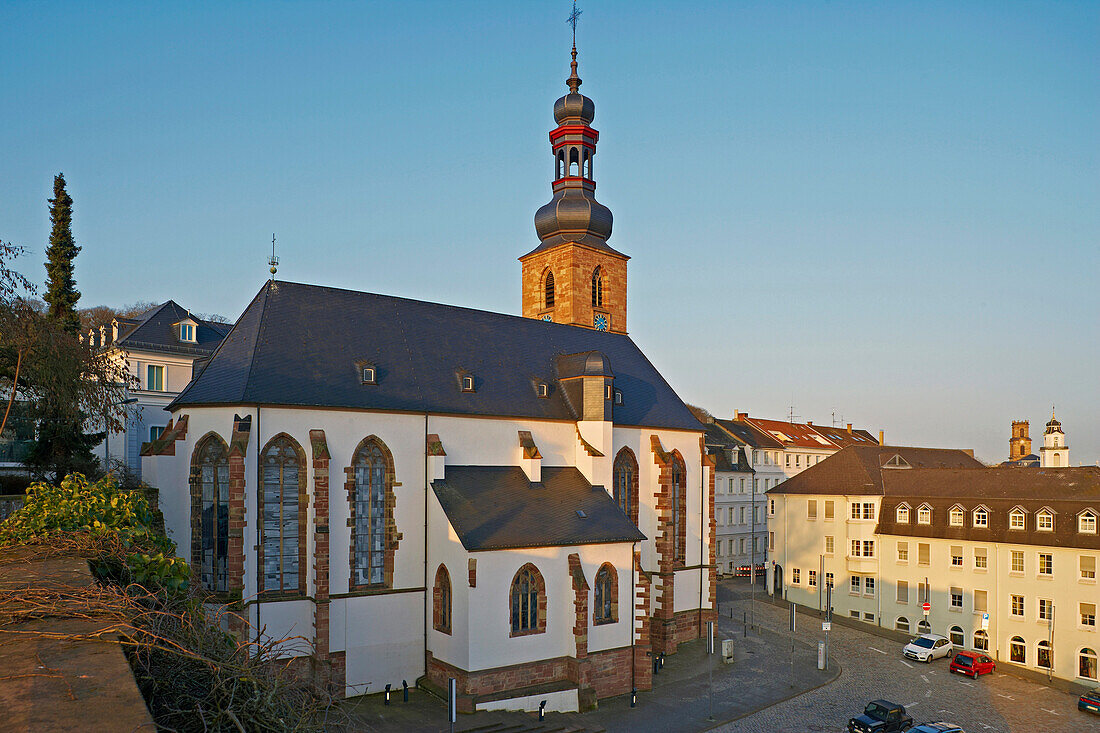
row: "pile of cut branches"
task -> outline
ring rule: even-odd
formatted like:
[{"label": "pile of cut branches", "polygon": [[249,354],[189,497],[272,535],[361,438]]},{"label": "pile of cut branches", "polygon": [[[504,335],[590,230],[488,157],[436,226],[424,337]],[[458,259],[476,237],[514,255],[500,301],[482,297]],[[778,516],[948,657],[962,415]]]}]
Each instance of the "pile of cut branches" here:
[{"label": "pile of cut branches", "polygon": [[1,565],[65,556],[87,558],[98,582],[83,587],[44,583],[43,587],[0,590],[0,634],[13,633],[20,623],[45,618],[68,618],[94,621],[94,630],[78,635],[34,631],[42,635],[120,644],[126,653],[143,696],[160,729],[178,731],[311,731],[324,729],[334,705],[330,693],[290,668],[290,660],[279,653],[289,645],[308,643],[302,639],[271,639],[262,633],[247,633],[241,638],[227,632],[231,612],[191,585],[188,565],[174,554],[174,544],[155,528],[155,518],[142,491],[121,490],[110,476],[92,484],[78,473],[65,478],[58,486],[41,483],[30,486],[24,506],[0,525]]}]

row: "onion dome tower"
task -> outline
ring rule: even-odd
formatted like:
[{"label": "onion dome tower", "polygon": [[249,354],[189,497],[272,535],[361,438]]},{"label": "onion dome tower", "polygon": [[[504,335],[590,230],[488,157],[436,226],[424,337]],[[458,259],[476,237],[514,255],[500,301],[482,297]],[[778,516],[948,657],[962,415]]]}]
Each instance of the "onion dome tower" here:
[{"label": "onion dome tower", "polygon": [[1056,418],[1052,407],[1052,415],[1051,420],[1047,422],[1044,434],[1044,444],[1040,449],[1040,467],[1069,467],[1069,450],[1061,424]]},{"label": "onion dome tower", "polygon": [[553,198],[535,212],[534,223],[540,244],[522,257],[522,313],[526,317],[622,333],[626,333],[626,263],[629,258],[608,245],[613,219],[611,211],[596,200],[593,161],[600,133],[591,127],[595,112],[594,102],[579,92],[582,81],[577,73],[577,55],[574,26],[571,73],[567,80],[568,92],[554,103],[554,116],[558,126],[549,133],[554,163]]}]

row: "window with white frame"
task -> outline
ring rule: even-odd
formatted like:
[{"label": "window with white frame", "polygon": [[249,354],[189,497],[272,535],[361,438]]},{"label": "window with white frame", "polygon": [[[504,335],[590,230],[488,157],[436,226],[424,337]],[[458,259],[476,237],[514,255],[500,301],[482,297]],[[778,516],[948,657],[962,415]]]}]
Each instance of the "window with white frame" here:
[{"label": "window with white frame", "polygon": [[165,367],[161,365],[147,365],[147,372],[146,389],[150,391],[165,391],[165,383],[164,379]]},{"label": "window with white frame", "polygon": [[834,520],[834,500],[825,500],[824,505],[824,520]]},{"label": "window with white frame", "polygon": [[792,571],[792,579],[791,577],[792,584],[796,585],[800,584],[800,578],[801,574],[799,568],[793,568]]},{"label": "window with white frame", "polygon": [[817,510],[818,504],[817,500],[812,499],[807,501],[807,520],[817,520]]},{"label": "window with white frame", "polygon": [[769,499],[768,512],[770,517],[775,515],[775,499]]},{"label": "window with white frame", "polygon": [[987,605],[988,602],[987,597],[987,591],[983,590],[973,590],[974,608],[974,612],[985,612],[988,610]]},{"label": "window with white frame", "polygon": [[897,561],[906,563],[909,561],[908,542],[899,541],[897,544]]},{"label": "window with white frame", "polygon": [[926,504],[919,507],[917,515],[918,523],[923,525],[927,525],[931,523],[931,516],[932,514],[931,507]]},{"label": "window with white frame", "polygon": [[808,570],[808,587],[817,587],[817,570]]},{"label": "window with white frame", "polygon": [[774,535],[774,531],[768,532],[769,550],[774,551],[775,547]]},{"label": "window with white frame", "polygon": [[1038,557],[1039,559],[1039,575],[1052,575],[1053,571],[1053,557],[1052,553],[1039,553]]},{"label": "window with white frame", "polygon": [[874,596],[875,592],[875,578],[867,575],[864,579],[864,595],[870,596]]},{"label": "window with white frame", "polygon": [[1038,620],[1049,621],[1053,620],[1053,601],[1050,599],[1039,598],[1038,601]]},{"label": "window with white frame", "polygon": [[987,548],[974,548],[974,567],[978,570],[986,570],[988,567],[988,563]]},{"label": "window with white frame", "polygon": [[896,523],[910,523],[910,509],[908,505],[903,504],[896,507]]},{"label": "window with white frame", "polygon": [[875,517],[875,506],[873,502],[864,502],[862,506],[862,519],[867,520],[873,520]]},{"label": "window with white frame", "polygon": [[951,554],[951,567],[956,568],[961,568],[963,565],[963,548],[960,546],[951,546],[950,550]]},{"label": "window with white frame", "polygon": [[1095,580],[1096,576],[1096,556],[1082,555],[1079,559],[1079,579],[1089,581]]},{"label": "window with white frame", "polygon": [[1015,617],[1023,617],[1025,613],[1025,603],[1023,595],[1012,594],[1010,598],[1011,601],[1010,608],[1011,615]]},{"label": "window with white frame", "polygon": [[187,342],[195,342],[195,329],[193,324],[187,323],[182,323],[179,325],[180,333],[180,340]]},{"label": "window with white frame", "polygon": [[1009,528],[1013,530],[1021,530],[1025,529],[1026,518],[1024,512],[1018,509],[1011,511],[1009,519]]},{"label": "window with white frame", "polygon": [[824,536],[824,553],[827,555],[834,555],[834,536]]},{"label": "window with white frame", "polygon": [[855,575],[850,576],[850,594],[857,595],[861,593],[862,589],[862,580],[861,576]]},{"label": "window with white frame", "polygon": [[964,513],[961,507],[956,506],[951,508],[949,515],[949,524],[952,526],[963,526],[964,522]]},{"label": "window with white frame", "polygon": [[1010,572],[1023,573],[1024,571],[1024,555],[1023,551],[1012,550],[1010,553]]},{"label": "window with white frame", "polygon": [[963,595],[961,587],[950,587],[950,608],[954,610],[961,610],[963,606]]},{"label": "window with white frame", "polygon": [[850,515],[852,520],[857,520],[861,518],[861,507],[859,502],[852,502],[850,506]]},{"label": "window with white frame", "polygon": [[896,602],[900,604],[907,604],[909,595],[908,590],[908,582],[898,580],[896,588]]},{"label": "window with white frame", "polygon": [[973,526],[976,528],[988,528],[988,513],[986,509],[982,507],[980,507],[974,510],[972,518]]},{"label": "window with white frame", "polygon": [[834,576],[833,572],[825,572],[825,579],[826,587],[835,587]]},{"label": "window with white frame", "polygon": [[918,543],[918,564],[922,566],[930,566],[930,545],[927,543]]},{"label": "window with white frame", "polygon": [[1084,511],[1078,518],[1078,533],[1097,534],[1097,515],[1089,511]]},{"label": "window with white frame", "polygon": [[1096,625],[1096,604],[1081,602],[1079,606],[1080,623],[1083,627],[1095,629]]},{"label": "window with white frame", "polygon": [[1053,531],[1054,527],[1054,515],[1049,511],[1044,509],[1037,513],[1036,518],[1036,529],[1039,531]]}]

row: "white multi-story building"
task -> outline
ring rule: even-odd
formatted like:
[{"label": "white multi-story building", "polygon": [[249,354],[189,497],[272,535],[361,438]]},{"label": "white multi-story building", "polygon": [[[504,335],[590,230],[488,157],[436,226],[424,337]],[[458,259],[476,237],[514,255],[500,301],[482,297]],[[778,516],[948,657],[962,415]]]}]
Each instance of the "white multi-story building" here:
[{"label": "white multi-story building", "polygon": [[765,500],[761,489],[754,490],[754,474],[746,454],[748,446],[712,422],[707,424],[706,441],[708,453],[715,459],[716,559],[719,574],[727,575],[747,572],[748,567],[764,565],[766,559],[764,545],[766,526],[764,514]]},{"label": "white multi-story building", "polygon": [[141,476],[140,450],[143,444],[157,439],[170,419],[165,408],[190,382],[196,361],[208,359],[222,340],[233,324],[207,321],[191,315],[189,311],[170,300],[132,318],[116,318],[111,325],[89,330],[86,336],[92,347],[106,349],[110,357],[124,363],[137,382],[137,387],[127,393],[127,417],[125,431],[111,434],[96,450],[107,468],[122,463],[137,477]]},{"label": "white multi-story building", "polygon": [[1092,467],[1033,470],[982,466],[969,452],[932,449],[852,446],[768,492],[773,569],[768,577],[769,589],[798,604],[824,609],[823,590],[831,580],[833,612],[883,627],[908,632],[937,632],[949,637],[956,647],[984,650],[1001,663],[1013,664],[1088,684],[1097,683],[1097,571],[1100,554],[1100,469]]}]

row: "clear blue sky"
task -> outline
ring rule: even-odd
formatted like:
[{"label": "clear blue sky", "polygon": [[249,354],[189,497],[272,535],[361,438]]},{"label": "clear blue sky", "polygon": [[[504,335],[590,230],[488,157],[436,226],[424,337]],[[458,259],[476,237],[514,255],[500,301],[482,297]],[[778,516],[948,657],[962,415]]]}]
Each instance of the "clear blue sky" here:
[{"label": "clear blue sky", "polygon": [[[684,399],[729,416],[735,408],[774,418],[794,413],[822,424],[840,418],[886,434],[889,442],[973,448],[987,461],[1004,458],[1012,418],[1030,419],[1036,440],[1056,403],[1076,462],[1096,462],[1100,451],[1100,3],[831,2],[779,3],[583,2],[578,37],[583,91],[596,101],[598,196],[616,215],[612,245],[630,255],[629,330]],[[22,269],[41,282],[52,175],[64,170],[74,199],[81,306],[173,298],[196,311],[236,316],[264,281],[271,234],[279,236],[280,277],[519,313],[519,256],[535,245],[532,213],[550,197],[552,104],[568,75],[568,1],[535,3],[2,3],[0,12],[0,237],[33,249]]]}]

